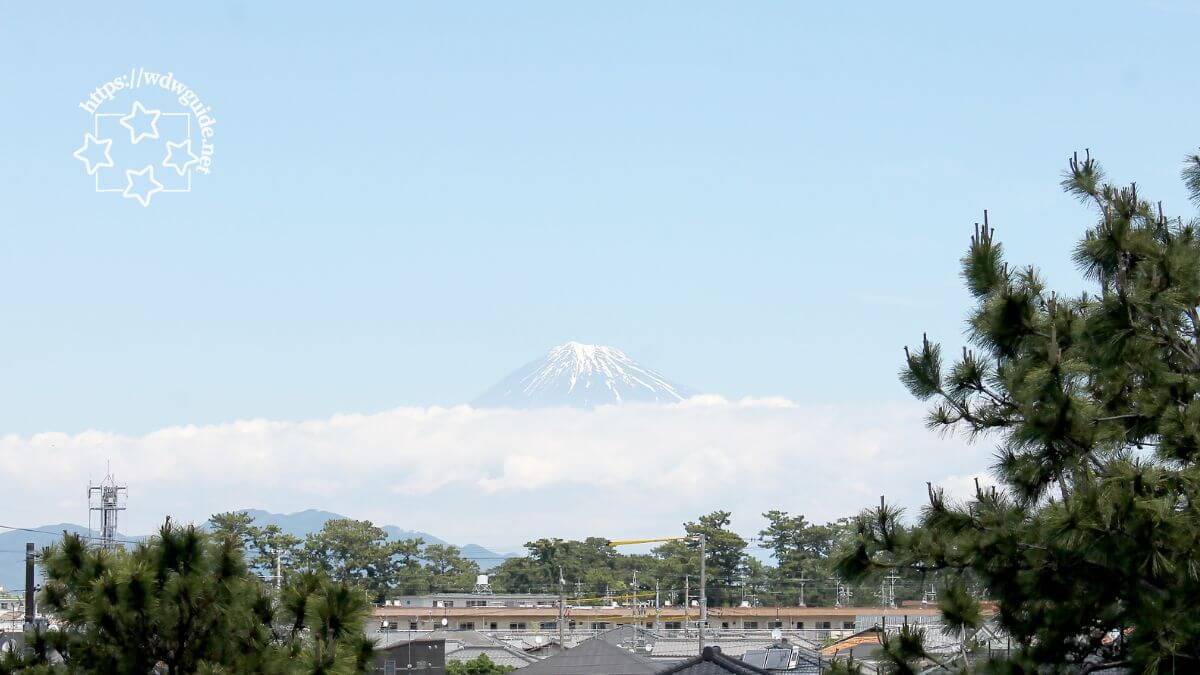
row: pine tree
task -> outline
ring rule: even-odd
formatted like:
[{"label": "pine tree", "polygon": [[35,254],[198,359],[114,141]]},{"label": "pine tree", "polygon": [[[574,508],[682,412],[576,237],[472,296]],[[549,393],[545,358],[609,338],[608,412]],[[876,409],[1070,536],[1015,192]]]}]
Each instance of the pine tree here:
[{"label": "pine tree", "polygon": [[[927,421],[932,428],[997,439],[996,488],[979,487],[967,504],[953,504],[933,486],[917,528],[904,528],[900,510],[884,504],[858,518],[856,542],[839,562],[842,573],[861,577],[883,569],[908,568],[939,575],[944,589],[939,595],[948,633],[969,637],[984,616],[970,585],[977,583],[996,604],[997,620],[1020,647],[1011,660],[990,667],[1006,672],[1086,671],[1119,664],[1139,672],[1200,671],[1200,400],[1200,223],[1165,218],[1161,207],[1142,198],[1135,184],[1120,188],[1107,183],[1098,163],[1087,154],[1072,159],[1062,187],[1095,209],[1098,218],[1075,247],[1074,260],[1093,287],[1077,298],[1051,292],[1034,267],[1010,267],[987,219],[976,230],[962,264],[962,276],[976,303],[967,322],[972,344],[947,369],[940,346],[926,339],[907,355],[900,379],[918,399],[934,401]],[[891,659],[895,671],[927,658],[919,636],[909,636]],[[1200,203],[1200,155],[1188,158],[1183,178],[1192,198]]]},{"label": "pine tree", "polygon": [[[154,537],[127,550],[107,551],[88,547],[78,535],[66,534],[61,543],[48,548],[41,554],[46,577],[40,602],[56,618],[56,628],[29,636],[36,647],[23,657],[7,656],[0,663],[0,672],[164,673],[363,673],[370,660],[372,644],[362,633],[369,606],[361,590],[308,573],[287,584],[278,598],[247,568],[237,536],[216,537],[191,526],[179,527],[168,521]],[[54,664],[53,653],[62,659],[61,665]]]}]

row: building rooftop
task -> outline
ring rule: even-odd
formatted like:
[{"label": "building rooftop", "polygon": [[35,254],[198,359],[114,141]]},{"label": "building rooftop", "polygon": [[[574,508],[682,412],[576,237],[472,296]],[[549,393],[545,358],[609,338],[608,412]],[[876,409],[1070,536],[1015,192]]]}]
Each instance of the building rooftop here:
[{"label": "building rooftop", "polygon": [[521,669],[521,675],[656,675],[664,671],[664,664],[631,652],[599,638],[591,638],[572,648]]},{"label": "building rooftop", "polygon": [[[885,617],[900,619],[904,617],[939,616],[941,612],[935,607],[882,608],[878,607],[713,607],[708,609],[709,621],[724,618],[754,617],[758,618],[801,619],[810,617],[853,619],[860,616]],[[557,616],[557,607],[455,607],[375,606],[373,610],[374,617],[411,617],[416,616],[477,617],[490,615],[508,617],[536,617]],[[634,610],[630,607],[570,607],[566,608],[568,617],[582,617],[599,619],[631,617]],[[676,620],[687,616],[693,619],[698,615],[695,607],[685,612],[683,607],[664,607],[658,614],[665,620]],[[650,610],[647,614],[640,616],[647,621],[654,620],[654,611]]]},{"label": "building rooftop", "polygon": [[724,655],[719,647],[706,647],[700,655],[671,667],[661,672],[665,675],[770,675],[770,671],[764,670],[750,665],[740,660]]}]

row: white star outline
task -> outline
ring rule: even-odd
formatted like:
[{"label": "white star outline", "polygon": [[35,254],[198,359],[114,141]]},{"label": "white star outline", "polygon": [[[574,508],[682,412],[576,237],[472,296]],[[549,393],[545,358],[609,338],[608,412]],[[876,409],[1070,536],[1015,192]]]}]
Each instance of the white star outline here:
[{"label": "white star outline", "polygon": [[[88,175],[94,175],[97,170],[101,168],[110,168],[114,166],[111,154],[112,139],[107,139],[101,140],[96,136],[90,133],[85,132],[83,145],[72,154],[76,158],[85,163],[85,168]],[[104,146],[104,161],[93,163],[87,154],[87,150],[92,146]]]},{"label": "white star outline", "polygon": [[[145,138],[158,139],[159,135],[157,125],[159,117],[162,114],[160,110],[147,110],[140,101],[135,101],[129,114],[120,117],[120,124],[130,131],[131,143],[136,144]],[[134,117],[151,116],[150,124],[151,132],[143,132],[139,133],[130,122]]]},{"label": "white star outline", "polygon": [[[152,196],[156,193],[164,190],[164,185],[154,178],[154,166],[149,164],[139,171],[131,170],[126,170],[127,184],[122,193],[123,197],[129,199],[137,199],[140,204],[144,207],[148,207]],[[148,174],[149,181],[154,187],[144,193],[134,192],[130,193],[134,186],[134,176],[143,176]]]},{"label": "white star outline", "polygon": [[[162,163],[162,166],[175,169],[179,176],[185,175],[192,164],[199,163],[200,158],[192,152],[192,141],[190,137],[185,140],[177,143],[168,141],[166,144],[167,148],[167,154]],[[181,164],[174,160],[175,151],[186,148],[185,152],[189,159]]]}]

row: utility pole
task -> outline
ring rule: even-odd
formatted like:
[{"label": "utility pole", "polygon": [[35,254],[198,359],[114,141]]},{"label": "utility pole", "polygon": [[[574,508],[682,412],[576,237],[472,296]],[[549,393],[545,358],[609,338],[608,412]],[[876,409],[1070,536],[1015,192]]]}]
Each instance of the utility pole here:
[{"label": "utility pole", "polygon": [[565,624],[565,582],[561,565],[559,568],[560,575],[559,579],[558,636],[560,649],[565,649],[565,640],[564,636]]},{"label": "utility pole", "polygon": [[699,536],[700,576],[700,589],[699,594],[700,598],[699,637],[699,655],[703,654],[705,643],[705,637],[704,633],[707,622],[706,569],[706,562],[705,558],[706,546],[706,537],[702,532]]},{"label": "utility pole", "polygon": [[840,576],[836,576],[830,579],[835,582],[836,594],[835,607],[841,607],[849,603],[851,596],[849,588],[842,584]]},{"label": "utility pole", "polygon": [[655,614],[654,629],[658,631],[661,627],[661,615],[660,592],[660,582],[656,578],[655,585]]},{"label": "utility pole", "polygon": [[896,582],[902,578],[893,571],[884,579],[889,583],[888,590],[887,607],[895,607],[897,604],[895,593]]},{"label": "utility pole", "polygon": [[28,632],[34,628],[36,620],[35,595],[35,581],[34,562],[35,560],[34,543],[26,543],[25,596],[25,628]]},{"label": "utility pole", "polygon": [[275,587],[278,592],[281,588],[281,581],[282,577],[281,570],[281,558],[279,552],[275,551]]},{"label": "utility pole", "polygon": [[634,610],[633,612],[634,616],[640,616],[640,604],[638,600],[638,583],[637,579],[638,571],[634,569],[632,576],[632,584],[633,588],[632,597]]},{"label": "utility pole", "polygon": [[690,621],[690,575],[685,575],[684,603],[685,613],[684,621],[685,631],[688,622]]},{"label": "utility pole", "polygon": [[800,585],[799,604],[798,606],[802,608],[806,607],[805,598],[805,587],[807,582],[811,581],[811,579],[806,578],[803,572],[798,580]]}]

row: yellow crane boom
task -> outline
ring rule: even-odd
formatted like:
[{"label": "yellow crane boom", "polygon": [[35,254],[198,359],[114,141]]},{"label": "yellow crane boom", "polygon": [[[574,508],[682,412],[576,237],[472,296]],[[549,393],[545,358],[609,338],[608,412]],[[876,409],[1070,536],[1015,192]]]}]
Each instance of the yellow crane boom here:
[{"label": "yellow crane boom", "polygon": [[691,536],[673,536],[671,537],[648,538],[642,539],[614,540],[610,540],[608,546],[613,547],[627,545],[633,545],[649,543],[656,543],[673,541],[688,540],[696,538]]}]

